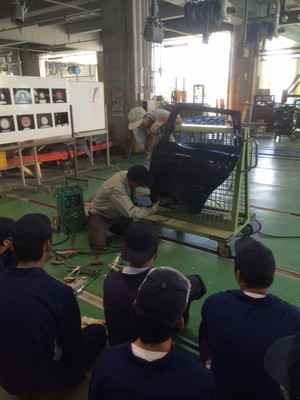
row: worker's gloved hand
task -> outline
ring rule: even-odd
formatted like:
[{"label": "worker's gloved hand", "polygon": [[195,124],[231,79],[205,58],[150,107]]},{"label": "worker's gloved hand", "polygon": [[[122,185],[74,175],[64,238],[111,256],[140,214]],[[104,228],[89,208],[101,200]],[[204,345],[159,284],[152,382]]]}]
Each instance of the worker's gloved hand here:
[{"label": "worker's gloved hand", "polygon": [[152,209],[153,213],[156,213],[158,211],[159,207],[160,201],[158,201],[152,205]]}]

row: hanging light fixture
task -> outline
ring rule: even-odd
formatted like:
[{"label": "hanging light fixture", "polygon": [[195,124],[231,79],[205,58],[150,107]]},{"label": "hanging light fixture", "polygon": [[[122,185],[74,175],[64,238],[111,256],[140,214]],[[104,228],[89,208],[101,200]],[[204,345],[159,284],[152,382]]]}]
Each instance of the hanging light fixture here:
[{"label": "hanging light fixture", "polygon": [[159,18],[157,16],[157,0],[151,0],[151,3],[150,14],[146,19],[143,34],[144,39],[149,42],[161,43],[164,39],[164,32],[163,25]]},{"label": "hanging light fixture", "polygon": [[16,22],[20,24],[22,24],[24,23],[25,15],[27,11],[25,3],[22,5],[20,4],[20,0],[10,0],[10,14],[11,20],[12,22]]}]

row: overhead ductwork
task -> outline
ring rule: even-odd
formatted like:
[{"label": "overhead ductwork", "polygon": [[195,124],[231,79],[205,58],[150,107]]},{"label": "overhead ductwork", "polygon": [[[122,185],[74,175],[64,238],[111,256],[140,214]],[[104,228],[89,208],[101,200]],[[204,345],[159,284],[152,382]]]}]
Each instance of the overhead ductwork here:
[{"label": "overhead ductwork", "polygon": [[10,14],[11,20],[12,22],[16,22],[22,24],[24,23],[24,21],[26,10],[25,5],[21,5],[20,2],[20,0],[10,0]]}]

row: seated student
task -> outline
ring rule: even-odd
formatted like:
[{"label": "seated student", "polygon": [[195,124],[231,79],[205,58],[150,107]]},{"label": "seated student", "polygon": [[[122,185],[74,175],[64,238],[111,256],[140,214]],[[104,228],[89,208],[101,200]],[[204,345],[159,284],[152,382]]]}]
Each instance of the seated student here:
[{"label": "seated student", "polygon": [[270,346],[265,355],[264,360],[265,369],[268,373],[280,386],[283,398],[286,400],[300,400],[300,332],[296,335],[288,336],[279,339]]},{"label": "seated student", "polygon": [[[153,263],[158,251],[158,232],[154,224],[146,220],[137,220],[130,225],[125,234],[125,240],[121,255],[122,259],[130,262],[130,266],[124,268],[120,271],[110,273],[104,281],[104,287],[103,302],[105,315],[105,319],[108,332],[108,341],[111,346],[136,339],[137,335],[137,331],[132,312],[132,305],[139,287],[153,266]],[[184,314],[185,322],[187,322],[190,303],[194,300],[202,297],[206,292],[206,288],[201,278],[197,275],[192,275],[187,277],[191,283],[191,290],[189,294],[188,304]]]},{"label": "seated student", "polygon": [[216,379],[222,400],[281,400],[281,395],[278,385],[269,377],[265,370],[263,361],[265,352],[274,341],[283,336],[294,334],[300,330],[300,309],[268,293],[268,289],[273,282],[275,271],[275,261],[271,250],[262,244],[249,237],[245,237],[238,240],[235,244],[236,253],[234,270],[235,276],[240,289],[214,294],[206,299],[202,308],[202,321],[199,333],[199,345],[201,358],[205,362],[207,357],[211,356],[211,369]]},{"label": "seated student", "polygon": [[81,331],[81,321],[79,308],[72,289],[46,273],[44,269],[44,264],[50,253],[52,242],[52,231],[50,219],[42,214],[28,214],[16,221],[13,237],[13,247],[19,262],[17,268],[8,268],[0,274],[0,318],[2,322],[0,332],[0,384],[8,393],[24,396],[25,400],[51,398],[53,394],[67,391],[76,387],[84,378],[85,368],[93,362],[106,344],[106,332],[103,325],[90,325]]},{"label": "seated student", "polygon": [[10,267],[15,267],[18,262],[17,258],[14,253],[12,247],[12,236],[14,228],[15,222],[12,218],[0,217],[0,272],[2,272],[5,268]]},{"label": "seated student", "polygon": [[128,400],[137,400],[146,399],[157,400],[162,399],[183,400],[210,400],[217,399],[217,389],[211,372],[199,363],[192,360],[179,351],[172,348],[172,338],[184,325],[183,314],[187,306],[190,288],[190,282],[180,271],[167,267],[159,267],[150,271],[139,288],[133,308],[138,328],[138,338],[132,343],[127,343],[116,346],[104,351],[98,358],[92,371],[89,392],[89,400],[115,400],[119,399]]}]

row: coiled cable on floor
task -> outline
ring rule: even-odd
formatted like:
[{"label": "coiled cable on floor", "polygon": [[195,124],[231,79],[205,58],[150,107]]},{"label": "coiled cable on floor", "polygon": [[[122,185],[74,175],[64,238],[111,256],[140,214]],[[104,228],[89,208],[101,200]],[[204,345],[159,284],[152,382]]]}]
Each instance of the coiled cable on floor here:
[{"label": "coiled cable on floor", "polygon": [[258,232],[259,235],[264,237],[271,238],[288,239],[300,239],[300,236],[295,235],[294,237],[293,235],[291,236],[272,235],[268,234],[262,232]]},{"label": "coiled cable on floor", "polygon": [[[300,236],[296,235],[287,236],[277,235],[273,235],[262,232],[261,233],[262,226],[260,222],[256,219],[255,219],[250,223],[253,229],[253,231],[251,234],[251,236],[255,234],[257,234],[260,236],[268,238],[288,239],[296,239],[300,238]],[[254,223],[258,225],[256,229],[253,227],[253,223]]]},{"label": "coiled cable on floor", "polygon": [[68,241],[69,239],[69,234],[66,233],[66,238],[59,242],[55,243],[52,244],[52,247],[54,247],[64,243]]}]

